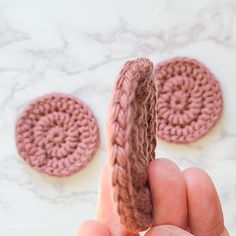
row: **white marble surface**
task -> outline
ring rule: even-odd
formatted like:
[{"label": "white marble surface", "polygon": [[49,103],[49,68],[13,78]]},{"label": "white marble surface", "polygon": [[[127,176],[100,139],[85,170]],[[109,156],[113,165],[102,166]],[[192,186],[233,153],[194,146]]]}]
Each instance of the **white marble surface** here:
[{"label": "white marble surface", "polygon": [[[49,235],[63,236],[76,234],[77,227],[82,221],[94,217],[99,173],[106,159],[104,140],[104,132],[109,94],[117,73],[124,62],[131,58],[142,56],[149,57],[155,62],[178,55],[194,57],[207,65],[215,74],[221,84],[224,96],[224,113],[216,128],[200,141],[188,146],[174,145],[159,141],[158,155],[171,157],[183,168],[190,166],[202,167],[212,176],[221,197],[227,226],[232,235],[236,235],[236,111],[235,107],[236,97],[236,0],[200,0],[196,1],[176,0],[122,0],[118,1],[112,0],[0,0],[0,169],[0,234],[5,236],[22,235],[26,236]],[[63,92],[76,95],[91,107],[99,122],[101,134],[101,143],[98,153],[86,169],[72,177],[59,179],[39,174],[27,166],[17,155],[14,138],[14,126],[16,118],[24,106],[33,98],[54,91]]]}]

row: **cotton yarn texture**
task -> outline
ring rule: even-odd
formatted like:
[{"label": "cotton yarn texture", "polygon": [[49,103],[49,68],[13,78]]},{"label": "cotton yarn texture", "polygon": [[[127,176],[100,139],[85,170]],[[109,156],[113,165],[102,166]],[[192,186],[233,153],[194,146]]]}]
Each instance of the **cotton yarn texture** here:
[{"label": "cotton yarn texture", "polygon": [[30,166],[39,171],[54,176],[68,176],[78,171],[87,165],[87,164],[92,158],[97,149],[99,141],[98,127],[95,118],[89,108],[79,100],[74,97],[62,94],[50,94],[39,98],[30,103],[22,113],[18,119],[16,125],[16,142],[18,151],[20,155]]},{"label": "cotton yarn texture", "polygon": [[188,143],[197,140],[208,132],[215,124],[219,118],[222,110],[223,105],[221,91],[219,84],[212,73],[203,65],[199,62],[193,59],[183,57],[185,58],[175,58],[158,64],[155,69],[155,76],[158,88],[157,119],[157,136],[167,141],[177,143]]},{"label": "cotton yarn texture", "polygon": [[112,168],[112,182],[114,198],[121,223],[125,225],[128,230],[135,232],[146,230],[152,224],[152,204],[147,173],[147,169],[150,162],[155,158],[156,136],[156,109],[156,91],[154,82],[153,67],[152,63],[148,59],[140,58],[133,61],[128,61],[124,66],[119,75],[113,91],[109,112],[108,127],[108,151]]}]

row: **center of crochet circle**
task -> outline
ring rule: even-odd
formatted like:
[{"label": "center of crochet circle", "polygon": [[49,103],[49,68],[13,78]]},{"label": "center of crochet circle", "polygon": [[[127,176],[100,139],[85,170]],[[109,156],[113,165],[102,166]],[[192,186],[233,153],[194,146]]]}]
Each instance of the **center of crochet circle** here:
[{"label": "center of crochet circle", "polygon": [[64,130],[60,127],[55,127],[51,129],[48,134],[47,140],[50,142],[54,143],[56,145],[60,145],[64,143],[65,141],[65,139],[66,135]]},{"label": "center of crochet circle", "polygon": [[202,90],[196,89],[195,82],[191,77],[177,75],[172,77],[164,83],[163,87],[163,91],[160,91],[159,96],[159,103],[162,104],[161,109],[159,111],[162,116],[167,119],[170,124],[182,126],[184,124],[189,124],[193,120],[194,120],[201,110],[199,109],[202,105],[202,100],[200,95]]},{"label": "center of crochet circle", "polygon": [[38,146],[45,150],[48,158],[65,158],[73,152],[76,147],[76,145],[79,140],[78,128],[76,123],[74,123],[69,114],[57,112],[54,112],[49,114],[42,117],[35,126],[34,131],[35,140]]},{"label": "center of crochet circle", "polygon": [[175,91],[173,94],[173,95],[170,100],[170,105],[173,110],[177,113],[177,112],[182,113],[186,107],[187,105],[187,95],[180,91]]},{"label": "center of crochet circle", "polygon": [[183,114],[185,110],[189,110],[190,100],[191,96],[193,91],[192,91],[194,87],[194,80],[185,76],[174,76],[167,81],[164,86],[163,93],[167,100],[170,104],[170,108],[174,111],[172,112]]}]

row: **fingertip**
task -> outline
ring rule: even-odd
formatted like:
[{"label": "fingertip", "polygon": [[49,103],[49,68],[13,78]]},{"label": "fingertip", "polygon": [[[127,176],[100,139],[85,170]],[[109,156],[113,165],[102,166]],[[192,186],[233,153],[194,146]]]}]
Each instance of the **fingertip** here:
[{"label": "fingertip", "polygon": [[150,186],[152,196],[153,206],[153,213],[154,225],[167,224],[172,224],[180,227],[185,228],[187,223],[187,209],[186,188],[186,184],[182,173],[178,166],[172,161],[164,158],[160,158],[151,162],[148,169]]},{"label": "fingertip", "polygon": [[210,176],[203,170],[199,168],[195,167],[189,167],[183,171],[183,174],[185,178],[187,186],[187,191],[191,194],[197,194],[201,193],[204,197],[205,196],[212,198],[212,200],[219,200],[217,192],[213,182]]},{"label": "fingertip", "polygon": [[157,170],[160,174],[160,171],[166,171],[164,172],[171,171],[175,170],[173,171],[179,170],[180,173],[180,171],[179,167],[172,161],[168,159],[164,158],[160,158],[156,159],[151,162],[150,162],[148,170],[149,176],[150,177],[151,177],[156,174]]},{"label": "fingertip", "polygon": [[186,168],[183,172],[184,176],[186,176],[188,181],[197,181],[195,180],[199,181],[201,179],[211,179],[209,175],[202,169],[197,167],[188,167],[190,168]]},{"label": "fingertip", "polygon": [[79,227],[78,231],[77,236],[94,236],[96,233],[96,236],[111,236],[111,234],[107,227],[103,224],[100,223],[96,221],[84,221]]},{"label": "fingertip", "polygon": [[192,232],[197,235],[199,234],[214,235],[218,235],[225,230],[224,223],[223,214],[220,201],[218,196],[217,191],[212,180],[208,174],[203,170],[199,168],[194,167],[190,167],[183,171],[183,174],[185,178],[187,187],[187,194],[189,210],[189,225]]}]

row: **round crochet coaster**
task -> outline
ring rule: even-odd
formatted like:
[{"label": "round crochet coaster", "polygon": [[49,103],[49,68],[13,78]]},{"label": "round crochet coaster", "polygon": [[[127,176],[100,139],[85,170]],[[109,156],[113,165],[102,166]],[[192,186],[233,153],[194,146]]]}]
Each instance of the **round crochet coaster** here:
[{"label": "round crochet coaster", "polygon": [[108,129],[108,152],[110,157],[112,168],[112,184],[114,192],[114,198],[121,223],[125,225],[128,230],[135,232],[146,230],[152,224],[152,210],[151,197],[147,173],[147,169],[150,162],[155,158],[156,136],[155,132],[156,100],[156,92],[154,83],[153,64],[147,59],[142,58],[132,61],[128,61],[124,66],[119,75],[114,88],[109,110]]},{"label": "round crochet coaster", "polygon": [[18,119],[16,125],[16,142],[18,151],[21,157],[31,166],[37,170],[53,176],[68,176],[78,171],[87,165],[87,164],[92,158],[98,146],[99,141],[98,128],[95,118],[89,109],[79,100],[74,97],[62,94],[51,94],[39,98],[30,103],[26,109],[22,113]]},{"label": "round crochet coaster", "polygon": [[157,117],[157,136],[167,141],[177,143],[188,143],[198,139],[204,135],[213,127],[220,116],[223,104],[222,99],[221,90],[218,82],[210,71],[206,67],[196,60],[183,57],[185,58],[175,58],[164,62],[157,65],[155,69],[155,77],[157,81],[158,90]]}]

